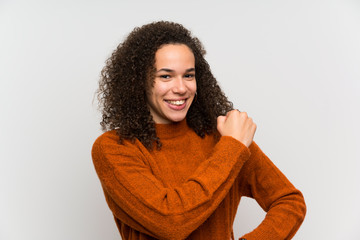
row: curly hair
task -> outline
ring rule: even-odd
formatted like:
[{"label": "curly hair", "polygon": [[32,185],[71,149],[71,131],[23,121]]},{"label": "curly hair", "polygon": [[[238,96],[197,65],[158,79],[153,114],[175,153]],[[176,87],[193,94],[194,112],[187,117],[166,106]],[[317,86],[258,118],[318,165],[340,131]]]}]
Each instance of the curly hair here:
[{"label": "curly hair", "polygon": [[197,85],[197,95],[186,116],[188,125],[202,138],[207,134],[216,133],[217,117],[233,109],[233,105],[227,98],[220,88],[215,78],[212,74],[208,62],[204,59],[205,51],[202,43],[180,24],[164,21],[159,21],[135,28],[127,37],[112,53],[101,72],[101,76],[97,93],[102,117],[101,125],[103,131],[116,130],[121,144],[125,139],[133,141],[137,139],[150,151],[155,143],[161,149],[161,142],[156,133],[155,124],[147,104],[146,93],[153,85],[155,70],[155,52],[165,44],[184,44],[190,48],[195,58],[195,77]]}]

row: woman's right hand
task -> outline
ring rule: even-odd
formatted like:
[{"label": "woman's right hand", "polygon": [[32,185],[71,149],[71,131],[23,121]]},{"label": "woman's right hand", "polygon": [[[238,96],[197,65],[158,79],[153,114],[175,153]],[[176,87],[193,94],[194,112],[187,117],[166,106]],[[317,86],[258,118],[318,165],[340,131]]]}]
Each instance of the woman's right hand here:
[{"label": "woman's right hand", "polygon": [[253,122],[252,118],[249,118],[246,112],[241,112],[237,110],[232,110],[227,113],[226,116],[219,116],[217,119],[217,129],[222,136],[230,136],[236,139],[245,145],[245,146],[249,147],[253,140],[254,135],[257,127],[255,123]]}]

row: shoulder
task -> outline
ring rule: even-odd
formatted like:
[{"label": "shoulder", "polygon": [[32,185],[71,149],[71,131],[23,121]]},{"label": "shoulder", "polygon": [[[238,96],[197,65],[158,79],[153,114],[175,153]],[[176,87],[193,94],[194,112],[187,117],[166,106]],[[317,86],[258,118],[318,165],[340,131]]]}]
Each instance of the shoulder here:
[{"label": "shoulder", "polygon": [[94,142],[93,147],[99,145],[101,145],[100,146],[104,144],[109,143],[119,142],[119,137],[116,132],[116,130],[113,130],[105,132],[104,133],[97,137],[95,141]]},{"label": "shoulder", "polygon": [[106,155],[110,154],[111,155],[123,155],[134,154],[139,151],[139,145],[138,141],[132,142],[128,140],[124,140],[121,144],[119,140],[119,136],[116,131],[117,130],[112,130],[104,133],[99,136],[95,141],[92,147],[92,156]]},{"label": "shoulder", "polygon": [[108,150],[117,146],[119,138],[117,135],[115,130],[112,131],[108,131],[100,135],[94,142],[92,146],[91,153],[94,163],[99,160],[103,158],[104,154],[110,151]]},{"label": "shoulder", "polygon": [[119,137],[116,132],[116,130],[111,130],[113,131],[109,131],[105,132],[98,137],[97,138],[94,142],[92,148],[92,152],[93,154],[103,150],[112,146],[117,147],[115,146],[120,145],[119,142]]},{"label": "shoulder", "polygon": [[119,137],[116,132],[116,130],[112,130],[104,133],[97,138],[94,143],[91,150],[91,155],[94,166],[99,177],[106,177],[106,174],[115,170],[119,170],[125,166],[143,166],[146,161],[144,153],[146,150],[142,149],[141,144],[137,139],[134,143],[128,140],[124,140],[121,144],[119,141]]}]

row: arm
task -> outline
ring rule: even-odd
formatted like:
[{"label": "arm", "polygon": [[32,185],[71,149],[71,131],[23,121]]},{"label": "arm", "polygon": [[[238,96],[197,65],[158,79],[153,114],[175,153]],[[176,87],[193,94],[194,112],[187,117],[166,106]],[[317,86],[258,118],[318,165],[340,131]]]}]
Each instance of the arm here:
[{"label": "arm", "polygon": [[250,159],[244,165],[240,173],[240,190],[244,196],[254,198],[267,214],[265,218],[259,226],[250,233],[243,236],[244,239],[250,240],[254,239],[258,240],[267,239],[277,240],[290,239],[293,237],[303,221],[306,211],[306,206],[301,192],[294,187],[289,181],[261,150],[254,142],[250,147],[251,155]]},{"label": "arm", "polygon": [[141,143],[119,145],[115,137],[105,134],[94,143],[92,154],[94,165],[107,198],[109,206],[116,217],[129,226],[137,230],[160,239],[184,239],[196,229],[212,214],[231,188],[243,165],[250,155],[249,149],[243,144],[231,137],[221,137],[210,157],[202,162],[191,177],[184,182],[181,186],[172,188],[166,187],[154,176],[150,167],[146,164],[147,160],[144,151],[140,151],[137,145]]}]

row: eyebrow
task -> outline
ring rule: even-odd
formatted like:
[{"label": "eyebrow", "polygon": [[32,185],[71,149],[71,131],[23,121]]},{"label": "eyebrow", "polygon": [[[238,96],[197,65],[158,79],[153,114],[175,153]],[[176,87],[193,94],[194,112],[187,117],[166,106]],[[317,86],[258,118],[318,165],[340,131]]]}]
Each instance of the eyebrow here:
[{"label": "eyebrow", "polygon": [[[159,69],[157,72],[163,71],[167,72],[171,72],[169,73],[174,72],[174,70],[166,68],[161,68],[163,69]],[[190,68],[185,71],[186,72],[190,72],[195,71],[195,68]]]}]

